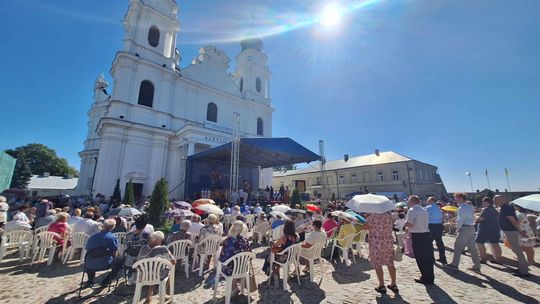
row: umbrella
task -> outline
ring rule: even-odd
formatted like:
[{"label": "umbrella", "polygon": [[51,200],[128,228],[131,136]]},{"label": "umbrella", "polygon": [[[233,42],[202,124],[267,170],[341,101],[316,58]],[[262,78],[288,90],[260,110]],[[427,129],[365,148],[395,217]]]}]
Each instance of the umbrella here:
[{"label": "umbrella", "polygon": [[351,209],[357,212],[382,214],[395,209],[395,204],[390,201],[387,197],[378,195],[368,194],[362,195],[355,195],[352,199],[347,202],[346,206]]},{"label": "umbrella", "polygon": [[197,209],[205,212],[210,214],[214,214],[222,216],[224,213],[218,206],[211,204],[203,204],[195,207]]},{"label": "umbrella", "polygon": [[311,204],[307,204],[306,207],[306,209],[310,211],[317,212],[321,211],[322,213],[322,209],[318,206]]},{"label": "umbrella", "polygon": [[305,210],[297,209],[290,209],[284,213],[288,215],[293,214],[306,214],[306,211]]},{"label": "umbrella", "polygon": [[173,208],[184,209],[192,209],[192,205],[184,201],[175,201],[177,202],[173,202]]},{"label": "umbrella", "polygon": [[408,206],[406,202],[400,202],[395,204],[396,208],[400,208]]},{"label": "umbrella", "polygon": [[363,224],[364,223],[366,222],[366,219],[360,215],[351,210],[349,210],[344,213],[347,213],[355,217],[359,222]]},{"label": "umbrella", "polygon": [[172,209],[174,210],[167,211],[162,215],[166,218],[183,217],[190,217],[195,214],[192,211],[183,209]]},{"label": "umbrella", "polygon": [[531,195],[525,196],[517,199],[511,202],[512,203],[526,209],[538,212],[540,212],[540,194],[533,194]]},{"label": "umbrella", "polygon": [[111,216],[130,217],[134,217],[135,215],[139,215],[143,213],[136,209],[131,207],[126,207],[128,208],[117,208],[110,211],[107,215],[107,216]]},{"label": "umbrella", "polygon": [[351,221],[356,221],[357,219],[356,217],[349,213],[341,211],[336,211],[332,212],[332,215],[335,216]]},{"label": "umbrella", "polygon": [[271,210],[270,215],[276,218],[280,218],[284,220],[290,220],[288,216],[282,212],[278,211],[272,211]]},{"label": "umbrella", "polygon": [[199,205],[210,204],[214,205],[216,204],[212,199],[208,199],[204,198],[205,199],[199,199],[195,201],[190,205],[195,208],[195,207]]},{"label": "umbrella", "polygon": [[447,205],[449,206],[445,206],[441,208],[443,211],[452,212],[457,212],[457,211],[459,208],[455,206]]},{"label": "umbrella", "polygon": [[274,211],[278,211],[284,213],[290,210],[291,208],[289,206],[285,205],[276,205],[272,207],[273,212]]}]

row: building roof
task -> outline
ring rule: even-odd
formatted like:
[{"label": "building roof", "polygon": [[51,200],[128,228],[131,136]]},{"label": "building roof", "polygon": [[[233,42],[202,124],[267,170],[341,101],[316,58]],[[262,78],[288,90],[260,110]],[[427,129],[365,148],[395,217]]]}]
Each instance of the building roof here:
[{"label": "building roof", "polygon": [[[343,159],[328,161],[326,163],[325,170],[335,170],[358,167],[377,165],[401,162],[414,160],[407,157],[391,151],[386,152],[381,152],[378,154],[372,154],[354,157],[350,157],[346,163]],[[282,172],[274,172],[273,177],[280,177],[299,174],[312,173],[320,170],[320,161],[311,166],[301,169]]]},{"label": "building roof", "polygon": [[78,178],[69,178],[61,176],[48,176],[33,175],[30,180],[28,185],[28,189],[53,189],[64,190],[73,189],[77,186]]}]

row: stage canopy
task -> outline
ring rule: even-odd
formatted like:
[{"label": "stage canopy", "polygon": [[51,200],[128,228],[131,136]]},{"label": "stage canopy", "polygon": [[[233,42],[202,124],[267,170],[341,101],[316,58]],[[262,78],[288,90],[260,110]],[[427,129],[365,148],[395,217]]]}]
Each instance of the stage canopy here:
[{"label": "stage canopy", "polygon": [[[316,154],[289,138],[241,138],[240,143],[239,164],[243,166],[267,168],[286,165],[315,161],[321,158]],[[188,157],[188,161],[231,162],[231,142]]]}]

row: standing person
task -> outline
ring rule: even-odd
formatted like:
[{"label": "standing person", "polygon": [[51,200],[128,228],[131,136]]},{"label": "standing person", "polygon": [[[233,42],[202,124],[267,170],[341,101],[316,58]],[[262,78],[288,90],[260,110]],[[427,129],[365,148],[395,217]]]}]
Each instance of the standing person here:
[{"label": "standing person", "polygon": [[520,244],[523,250],[526,255],[529,265],[534,265],[535,263],[534,257],[535,255],[534,247],[536,243],[535,235],[531,226],[530,225],[527,214],[524,208],[520,207],[521,206],[516,205],[516,216],[520,225]]},{"label": "standing person", "polygon": [[270,186],[269,192],[270,196],[270,201],[273,201],[274,199],[274,191],[273,186]]},{"label": "standing person", "polygon": [[493,258],[490,262],[497,264],[501,264],[502,249],[499,245],[500,238],[499,215],[498,211],[494,208],[492,199],[488,197],[484,197],[482,201],[483,209],[480,215],[475,221],[478,225],[478,232],[476,238],[476,244],[480,255],[481,263],[487,264],[487,257],[485,243],[489,243],[491,246]]},{"label": "standing person", "polygon": [[434,255],[431,236],[429,232],[428,224],[429,218],[428,212],[422,208],[420,198],[415,195],[410,195],[408,202],[409,210],[406,217],[406,222],[405,226],[412,239],[412,245],[416,262],[421,274],[420,279],[413,279],[417,283],[427,285],[429,286],[434,284]]},{"label": "standing person", "polygon": [[443,225],[443,213],[437,202],[436,198],[430,196],[427,201],[429,204],[426,208],[429,218],[428,224],[430,234],[432,238],[432,242],[435,241],[438,249],[439,254],[439,258],[438,260],[441,264],[446,265],[447,261],[445,253],[445,248],[442,236],[444,228]]},{"label": "standing person", "polygon": [[[387,288],[396,293],[400,292],[396,284],[396,269],[394,265],[394,239],[392,234],[393,230],[393,221],[390,213],[385,213],[383,214],[370,214],[367,218],[363,228],[369,230],[369,239],[368,237],[370,263],[375,270],[379,284],[375,289],[377,292],[385,294]],[[384,278],[383,266],[387,266],[391,281],[390,285],[385,287]]]},{"label": "standing person", "polygon": [[500,206],[499,222],[500,228],[503,232],[512,250],[516,255],[518,260],[519,266],[518,270],[514,270],[514,275],[521,277],[526,277],[530,275],[529,273],[528,264],[521,246],[520,245],[520,225],[518,221],[514,207],[508,204],[504,199],[502,195],[496,195],[494,198],[495,205]]},{"label": "standing person", "polygon": [[458,269],[458,268],[463,250],[467,247],[470,253],[474,266],[468,269],[476,272],[480,272],[480,259],[475,242],[474,209],[471,205],[467,203],[467,196],[463,193],[455,193],[454,195],[455,201],[459,206],[457,218],[457,234],[454,246],[454,255],[451,263],[447,267],[454,269]]},{"label": "standing person", "polygon": [[40,202],[35,205],[36,209],[37,209],[36,216],[38,218],[44,217],[48,215],[48,211],[54,209],[54,208],[53,204],[49,201],[45,199],[42,199]]}]

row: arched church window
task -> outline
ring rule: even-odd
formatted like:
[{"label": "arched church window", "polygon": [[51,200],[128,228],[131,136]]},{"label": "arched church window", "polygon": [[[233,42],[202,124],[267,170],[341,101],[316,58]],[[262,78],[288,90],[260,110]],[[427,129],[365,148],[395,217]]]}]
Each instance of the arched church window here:
[{"label": "arched church window", "polygon": [[155,26],[151,26],[148,33],[148,43],[153,47],[157,47],[159,43],[160,36],[160,32],[158,28]]},{"label": "arched church window", "polygon": [[257,135],[263,136],[264,131],[262,130],[264,129],[263,126],[263,122],[262,118],[257,118]]},{"label": "arched church window", "polygon": [[243,90],[243,78],[241,78],[240,80],[239,87],[241,93]]},{"label": "arched church window", "polygon": [[256,89],[259,94],[261,91],[261,80],[258,76],[256,79]]},{"label": "arched church window", "polygon": [[209,121],[213,122],[217,122],[217,117],[218,111],[217,107],[215,103],[209,103],[207,107],[207,111],[206,120]]},{"label": "arched church window", "polygon": [[140,87],[138,99],[138,104],[150,107],[154,106],[153,105],[154,89],[154,85],[150,82],[151,81],[145,80],[141,82]]}]

